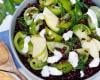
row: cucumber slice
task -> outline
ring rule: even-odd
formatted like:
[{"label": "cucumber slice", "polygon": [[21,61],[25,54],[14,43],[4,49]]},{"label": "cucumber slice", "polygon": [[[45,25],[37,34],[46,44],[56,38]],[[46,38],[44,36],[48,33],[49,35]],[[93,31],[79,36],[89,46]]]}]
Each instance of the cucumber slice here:
[{"label": "cucumber slice", "polygon": [[43,52],[42,51],[41,56],[38,57],[38,60],[42,60],[40,61],[45,62],[47,60],[48,56],[47,52],[47,48],[45,48]]},{"label": "cucumber slice", "polygon": [[59,31],[59,28],[57,26],[59,22],[59,18],[55,15],[46,7],[45,7],[43,12],[45,19],[46,22],[49,28],[54,31],[57,32]]},{"label": "cucumber slice", "polygon": [[64,48],[65,47],[68,52],[69,48],[69,47],[63,43],[55,42],[47,42],[47,46],[50,51],[53,52],[55,48]]},{"label": "cucumber slice", "polygon": [[44,53],[44,51],[46,48],[46,42],[45,38],[43,38],[39,36],[32,36],[31,41],[34,47],[33,48],[32,57],[35,57],[33,58],[39,57],[43,54],[47,54],[48,53]]}]

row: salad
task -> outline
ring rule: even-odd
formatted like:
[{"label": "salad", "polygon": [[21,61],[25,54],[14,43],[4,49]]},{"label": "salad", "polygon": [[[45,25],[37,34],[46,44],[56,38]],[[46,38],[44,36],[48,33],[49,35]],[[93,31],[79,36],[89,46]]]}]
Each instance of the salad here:
[{"label": "salad", "polygon": [[100,14],[100,8],[96,6],[92,2],[91,0],[38,0],[36,3],[30,4],[25,8],[19,17],[17,17],[15,30],[14,39],[14,44],[17,52],[24,65],[32,72],[38,76],[44,79],[49,80],[57,80],[55,79],[62,80],[85,79],[91,76],[100,70],[100,21],[100,17],[99,12]]}]

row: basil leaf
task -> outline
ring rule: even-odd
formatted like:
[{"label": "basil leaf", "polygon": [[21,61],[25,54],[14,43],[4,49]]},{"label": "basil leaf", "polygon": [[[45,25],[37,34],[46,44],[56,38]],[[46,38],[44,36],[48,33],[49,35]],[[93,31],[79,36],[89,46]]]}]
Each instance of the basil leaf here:
[{"label": "basil leaf", "polygon": [[4,4],[6,8],[6,12],[7,11],[11,14],[13,14],[15,10],[15,7],[13,3],[13,0],[4,0]]}]

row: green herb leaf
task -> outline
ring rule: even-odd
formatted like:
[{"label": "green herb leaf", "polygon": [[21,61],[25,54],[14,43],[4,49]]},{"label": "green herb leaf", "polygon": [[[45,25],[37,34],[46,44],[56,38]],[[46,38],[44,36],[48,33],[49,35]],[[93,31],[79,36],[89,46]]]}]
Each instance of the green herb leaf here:
[{"label": "green herb leaf", "polygon": [[13,3],[13,0],[4,0],[4,4],[6,8],[6,12],[7,11],[11,14],[13,14],[15,10],[15,7]]},{"label": "green herb leaf", "polygon": [[76,69],[84,70],[83,69],[85,68],[85,64],[83,60],[82,59],[81,57],[79,60],[79,63],[77,64],[79,64],[77,68]]},{"label": "green herb leaf", "polygon": [[0,4],[0,24],[1,24],[6,15],[6,13],[5,6],[2,4]]},{"label": "green herb leaf", "polygon": [[78,38],[78,36],[77,38],[74,34],[73,37],[66,42],[66,43],[69,47],[70,50],[69,51],[73,50],[73,49],[77,48],[77,43],[81,43]]}]

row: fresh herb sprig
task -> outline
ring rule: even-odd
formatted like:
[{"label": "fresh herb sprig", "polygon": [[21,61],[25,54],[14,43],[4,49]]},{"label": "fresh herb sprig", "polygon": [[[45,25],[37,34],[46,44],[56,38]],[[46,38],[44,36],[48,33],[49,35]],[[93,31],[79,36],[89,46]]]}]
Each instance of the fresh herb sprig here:
[{"label": "fresh herb sprig", "polygon": [[7,11],[9,14],[13,14],[15,11],[15,5],[19,4],[24,0],[3,0],[3,3],[0,3],[0,24],[1,24],[3,20],[6,16]]}]

